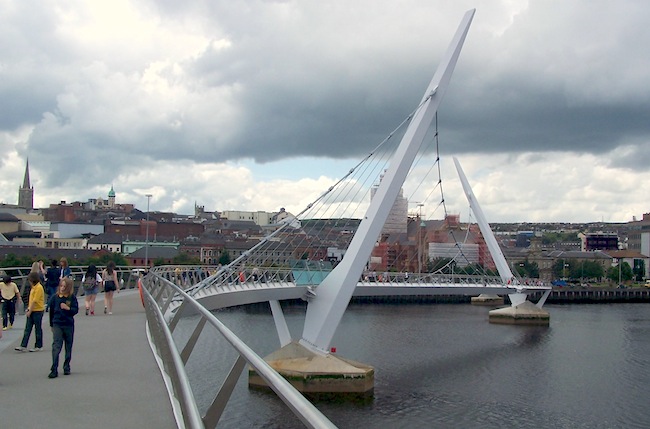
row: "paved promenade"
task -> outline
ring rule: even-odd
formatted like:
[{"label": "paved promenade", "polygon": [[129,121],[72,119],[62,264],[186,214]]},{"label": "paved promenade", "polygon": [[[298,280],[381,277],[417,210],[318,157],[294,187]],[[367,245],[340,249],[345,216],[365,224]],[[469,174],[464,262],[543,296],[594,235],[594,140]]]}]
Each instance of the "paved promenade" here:
[{"label": "paved promenade", "polygon": [[[137,290],[127,290],[115,295],[113,315],[103,315],[103,294],[98,295],[96,316],[84,316],[83,297],[79,297],[80,311],[75,318],[75,335],[70,375],[64,376],[60,366],[58,379],[47,379],[51,363],[52,338],[47,312],[43,318],[44,350],[40,352],[15,352],[14,347],[18,346],[22,337],[25,321],[25,315],[19,314],[12,330],[4,331],[0,344],[0,426],[8,428],[92,428],[97,429],[148,428],[163,429],[176,427],[167,391],[146,336],[146,317]],[[27,348],[35,346],[33,331]],[[63,350],[59,359],[62,366],[64,354]]]}]

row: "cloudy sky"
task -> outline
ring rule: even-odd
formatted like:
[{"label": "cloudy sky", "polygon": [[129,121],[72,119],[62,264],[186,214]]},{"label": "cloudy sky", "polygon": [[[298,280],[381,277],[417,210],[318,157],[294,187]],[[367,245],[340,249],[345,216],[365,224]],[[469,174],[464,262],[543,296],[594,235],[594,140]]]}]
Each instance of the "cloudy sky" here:
[{"label": "cloudy sky", "polygon": [[373,148],[415,108],[466,10],[477,9],[449,89],[438,112],[446,201],[450,210],[465,215],[468,209],[450,157],[457,155],[490,222],[547,221],[629,221],[650,209],[650,4],[637,0],[477,1],[409,0],[393,2],[334,0],[322,1],[120,0],[3,0],[0,5],[0,201],[15,204],[28,157],[36,206],[104,197],[113,185],[119,202],[146,209],[146,194],[152,194],[151,209],[192,214],[195,201],[209,210],[278,210],[281,206],[297,213]]}]

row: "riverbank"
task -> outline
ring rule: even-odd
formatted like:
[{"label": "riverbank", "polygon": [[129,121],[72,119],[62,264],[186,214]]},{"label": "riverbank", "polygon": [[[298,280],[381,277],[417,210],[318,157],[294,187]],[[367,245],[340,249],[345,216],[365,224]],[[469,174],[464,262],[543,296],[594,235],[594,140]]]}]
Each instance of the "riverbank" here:
[{"label": "riverbank", "polygon": [[[599,288],[578,287],[576,288],[554,288],[547,299],[546,303],[560,304],[577,303],[650,303],[650,288],[641,287],[637,288]],[[436,296],[419,295],[415,296],[385,296],[353,297],[351,303],[387,303],[392,304],[415,303],[415,304],[446,303],[459,304],[470,303],[472,297],[459,295],[440,295]],[[542,291],[529,294],[529,300],[535,302],[542,297]]]},{"label": "riverbank", "polygon": [[[557,288],[552,290],[545,303],[560,304],[577,304],[582,303],[586,304],[611,303],[650,303],[650,288],[628,288],[624,289],[610,288]],[[471,296],[459,295],[384,295],[380,296],[371,296],[351,297],[350,304],[386,304],[390,305],[411,304],[471,304]],[[292,300],[283,300],[282,305],[306,307],[307,303],[299,298]],[[232,308],[268,308],[268,302],[257,303],[231,307]],[[529,293],[529,301],[536,302],[542,296],[542,292]],[[505,296],[506,304],[510,303]],[[220,311],[229,311],[227,308]]]},{"label": "riverbank", "polygon": [[[546,302],[558,304],[569,303],[650,303],[650,288],[640,287],[638,288],[625,288],[621,289],[617,288],[554,288],[548,298]],[[536,301],[542,294],[538,292],[528,296],[531,301]]]}]

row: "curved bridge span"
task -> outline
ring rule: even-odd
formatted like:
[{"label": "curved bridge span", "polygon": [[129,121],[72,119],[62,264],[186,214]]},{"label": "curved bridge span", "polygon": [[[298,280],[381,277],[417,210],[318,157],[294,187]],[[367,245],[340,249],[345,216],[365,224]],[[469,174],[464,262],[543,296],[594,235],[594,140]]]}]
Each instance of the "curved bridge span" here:
[{"label": "curved bridge span", "polygon": [[[259,272],[254,279],[251,275],[241,275],[244,281],[240,281],[239,272],[217,278],[202,279],[200,267],[186,267],[179,273],[176,267],[157,267],[151,271],[182,288],[207,310],[212,310],[242,305],[274,301],[302,299],[308,301],[317,296],[319,286],[310,280],[326,276],[328,272],[313,272],[306,276],[287,270],[280,274],[277,270],[266,272]],[[352,297],[421,296],[476,296],[481,294],[494,295],[507,295],[515,293],[525,293],[551,290],[550,286],[540,284],[526,285],[503,285],[500,277],[445,275],[411,275],[407,277],[401,273],[390,273],[385,280],[367,280],[359,281],[353,293]],[[180,304],[180,300],[170,303],[169,310],[174,311]]]},{"label": "curved bridge span", "polygon": [[[246,366],[253,368],[248,383],[273,389],[308,427],[334,427],[324,416],[299,394],[280,372],[297,382],[303,392],[370,392],[374,387],[374,370],[371,366],[332,356],[330,342],[352,297],[463,295],[509,295],[512,310],[532,306],[526,302],[529,293],[545,291],[536,305],[540,310],[552,288],[539,284],[529,285],[514,277],[458,162],[454,160],[467,198],[500,277],[429,274],[416,276],[403,274],[364,275],[364,271],[394,203],[436,116],[438,108],[446,91],[475,11],[467,11],[408,125],[393,153],[366,211],[348,245],[344,256],[331,271],[323,270],[319,260],[313,259],[318,268],[278,262],[275,258],[275,248],[263,248],[267,243],[275,244],[283,229],[294,223],[286,223],[226,266],[207,272],[200,268],[155,268],[145,276],[142,282],[143,299],[152,322],[156,322],[157,341],[173,363],[169,368],[177,379],[175,384],[179,390],[176,396],[183,407],[182,415],[207,427],[215,427],[238,379]],[[184,367],[200,337],[202,331],[207,324],[217,329],[239,354],[218,394],[204,415],[200,415],[193,401]],[[217,319],[209,310],[269,301],[281,347],[269,360],[274,366],[262,359]],[[298,342],[292,339],[280,305],[280,300],[302,299],[308,302],[302,334]],[[171,335],[182,316],[187,314],[199,314],[199,321],[186,344],[179,351]]]},{"label": "curved bridge span", "polygon": [[[160,359],[162,372],[171,380],[169,388],[174,401],[178,421],[184,420],[184,427],[216,427],[240,376],[247,365],[254,369],[307,427],[320,428],[331,428],[336,427],[290,384],[216,318],[210,310],[269,301],[281,345],[291,341],[278,301],[301,299],[309,301],[318,295],[318,287],[288,270],[284,274],[259,272],[251,281],[239,282],[239,274],[220,279],[218,283],[201,267],[156,267],[140,280],[153,347]],[[401,274],[390,276],[384,281],[359,281],[353,293],[353,297],[463,295],[529,293],[547,290],[541,301],[548,295],[551,287],[540,285],[527,286],[499,284],[501,278],[492,278],[449,276],[411,276],[407,279]],[[203,330],[207,325],[216,330],[231,344],[238,356],[207,412],[199,412],[184,366],[190,358]],[[200,317],[191,336],[184,345],[176,344],[173,338],[173,333],[181,316],[195,314]]]}]

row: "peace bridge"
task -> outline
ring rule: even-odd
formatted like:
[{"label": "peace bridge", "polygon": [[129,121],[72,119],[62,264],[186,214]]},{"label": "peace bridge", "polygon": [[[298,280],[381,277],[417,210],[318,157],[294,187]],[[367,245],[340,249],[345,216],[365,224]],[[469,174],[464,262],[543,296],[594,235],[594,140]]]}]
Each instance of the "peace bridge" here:
[{"label": "peace bridge", "polygon": [[[302,393],[348,393],[373,394],[374,370],[370,365],[345,359],[330,349],[330,342],[352,297],[427,296],[484,296],[488,301],[498,296],[508,296],[510,306],[490,311],[490,320],[501,322],[548,323],[549,314],[541,308],[552,290],[548,286],[526,284],[512,274],[458,161],[454,160],[464,191],[498,271],[499,277],[432,274],[409,275],[408,279],[391,276],[373,282],[361,275],[403,184],[428,135],[447,87],[474,14],[473,9],[465,14],[419,105],[404,123],[409,123],[400,142],[390,150],[378,148],[300,214],[299,218],[324,218],[327,213],[348,211],[351,201],[365,201],[365,195],[351,192],[368,192],[360,183],[381,179],[342,260],[332,270],[314,270],[307,267],[278,267],[268,259],[284,232],[294,227],[294,220],[290,220],[240,257],[206,276],[194,267],[184,267],[185,273],[178,273],[175,267],[155,267],[142,278],[134,278],[131,270],[125,280],[126,289],[137,284],[142,300],[146,314],[146,334],[161,372],[177,427],[216,427],[238,380],[245,368],[249,368],[249,385],[270,388],[306,427],[329,428],[334,426]],[[86,398],[82,412],[88,419],[107,410],[101,406],[110,402],[113,395],[131,395],[132,403],[111,413],[127,427],[144,426],[137,420],[169,417],[169,409],[159,414],[161,396],[150,394],[164,389],[130,382],[152,374],[150,359],[142,347],[141,325],[143,313],[135,311],[131,300],[132,317],[112,317],[91,329],[83,329],[102,317],[79,318],[73,370],[89,376],[95,367],[113,369],[98,376],[103,385],[125,373],[113,366],[117,360],[140,363],[142,372],[120,386],[98,392],[92,405]],[[199,410],[185,367],[207,325],[224,337],[237,356],[210,405]],[[269,302],[279,340],[279,350],[263,359],[222,323],[210,310],[258,302]],[[31,394],[52,393],[58,380],[43,389],[29,365],[21,364],[23,359],[35,358],[12,353],[9,359],[21,378],[29,379],[32,391],[21,390],[14,376],[12,389],[26,404]],[[300,339],[292,339],[280,303],[291,299],[303,299],[307,304],[303,331]],[[174,334],[184,316],[191,316],[196,323],[189,337],[180,344]],[[55,411],[50,407],[43,410],[42,420],[71,420],[66,410]],[[89,385],[75,386],[65,376],[61,388],[91,390]],[[80,358],[89,352],[87,344],[94,344],[93,366]],[[20,425],[20,414],[14,412],[8,419]],[[47,367],[45,354],[37,354],[41,367]],[[535,305],[527,299],[529,294],[539,294]],[[168,427],[168,423],[152,424],[144,427]],[[395,142],[391,135],[380,146]],[[48,400],[66,393],[57,390]],[[88,427],[68,423],[65,427]],[[458,258],[465,258],[460,245]],[[391,152],[390,162],[383,156]],[[109,323],[116,329],[106,329]],[[3,350],[3,362],[8,352]]]}]

